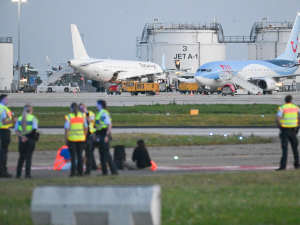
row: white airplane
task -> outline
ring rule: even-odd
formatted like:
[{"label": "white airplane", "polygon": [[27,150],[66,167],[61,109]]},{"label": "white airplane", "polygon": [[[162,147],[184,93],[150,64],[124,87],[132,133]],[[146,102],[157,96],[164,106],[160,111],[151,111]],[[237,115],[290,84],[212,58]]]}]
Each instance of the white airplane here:
[{"label": "white airplane", "polygon": [[81,74],[90,79],[93,80],[93,86],[99,86],[100,82],[112,82],[125,80],[132,79],[139,79],[146,78],[149,80],[154,80],[165,76],[160,66],[156,64],[151,62],[131,61],[122,60],[100,59],[90,58],[87,53],[84,46],[82,41],[78,30],[76,25],[71,24],[71,28],[73,48],[74,58],[68,62],[70,66],[80,72]]}]

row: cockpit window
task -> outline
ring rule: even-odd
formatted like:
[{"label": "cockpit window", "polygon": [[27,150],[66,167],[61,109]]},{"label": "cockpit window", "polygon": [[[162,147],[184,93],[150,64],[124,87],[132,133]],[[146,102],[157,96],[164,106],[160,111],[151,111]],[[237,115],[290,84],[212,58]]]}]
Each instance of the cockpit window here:
[{"label": "cockpit window", "polygon": [[211,72],[211,69],[207,69],[207,72]]}]

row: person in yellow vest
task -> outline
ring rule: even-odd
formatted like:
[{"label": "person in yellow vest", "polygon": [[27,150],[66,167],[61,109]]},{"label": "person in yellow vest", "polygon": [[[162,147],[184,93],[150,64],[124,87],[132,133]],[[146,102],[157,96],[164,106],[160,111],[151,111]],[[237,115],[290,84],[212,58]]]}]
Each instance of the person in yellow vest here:
[{"label": "person in yellow vest", "polygon": [[288,149],[288,142],[290,141],[291,144],[294,157],[294,167],[295,169],[299,169],[299,163],[298,142],[297,135],[299,127],[298,128],[299,122],[299,107],[296,105],[292,104],[292,97],[291,95],[287,95],[285,99],[286,104],[282,105],[278,109],[276,120],[277,124],[281,131],[280,136],[281,140],[282,152],[282,156],[280,162],[280,166],[277,170],[277,171],[284,170],[286,169]]},{"label": "person in yellow vest", "polygon": [[9,178],[13,176],[7,172],[7,161],[8,147],[10,143],[10,139],[11,133],[9,129],[10,126],[11,128],[16,121],[16,118],[12,118],[12,113],[8,107],[6,106],[8,103],[8,96],[5,94],[1,94],[0,97],[0,138],[1,142],[0,151],[0,178]]},{"label": "person in yellow vest", "polygon": [[103,100],[98,100],[96,104],[96,108],[97,107],[99,111],[96,115],[96,119],[95,124],[96,131],[93,136],[95,142],[99,150],[100,159],[102,172],[102,175],[107,175],[108,171],[107,170],[107,162],[108,164],[112,174],[114,175],[118,175],[117,167],[116,166],[112,159],[112,157],[109,151],[109,144],[111,137],[111,133],[112,125],[110,116],[108,110],[107,112],[106,102]]},{"label": "person in yellow vest", "polygon": [[31,162],[33,153],[35,148],[36,140],[36,135],[38,127],[38,121],[34,115],[32,115],[33,110],[32,106],[28,105],[25,105],[22,115],[19,117],[17,122],[15,125],[15,132],[19,138],[19,143],[18,147],[19,153],[19,157],[17,167],[16,179],[21,177],[22,169],[25,160],[26,160],[25,173],[25,178],[32,178],[31,175]]},{"label": "person in yellow vest", "polygon": [[[71,106],[71,113],[65,116],[66,119],[64,127],[65,129],[65,142],[69,149],[71,157],[71,172],[70,177],[78,176],[82,176],[83,174],[83,167],[82,150],[83,144],[86,139],[87,127],[88,127],[85,119],[85,115],[83,113],[79,112],[78,107],[76,103],[72,103]],[[77,157],[77,169],[76,166],[76,155]]]},{"label": "person in yellow vest", "polygon": [[83,145],[83,149],[85,150],[86,160],[86,170],[84,174],[86,175],[90,175],[91,174],[91,170],[97,170],[97,168],[94,156],[94,148],[93,144],[92,135],[93,134],[95,130],[94,126],[95,120],[95,115],[92,111],[88,111],[86,106],[82,103],[79,104],[79,109],[86,117],[86,121],[88,125],[88,129],[86,137],[86,140]]}]

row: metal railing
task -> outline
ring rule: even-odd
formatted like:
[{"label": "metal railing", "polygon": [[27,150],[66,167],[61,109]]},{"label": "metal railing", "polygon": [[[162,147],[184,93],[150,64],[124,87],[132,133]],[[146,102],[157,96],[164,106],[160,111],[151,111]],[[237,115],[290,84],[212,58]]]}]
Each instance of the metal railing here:
[{"label": "metal railing", "polygon": [[219,29],[220,24],[218,23],[198,23],[190,22],[188,23],[149,23],[145,24],[142,35],[141,42],[147,42],[147,36],[152,32],[156,30],[156,31],[171,30],[214,30],[218,31]]},{"label": "metal railing", "polygon": [[12,37],[0,37],[0,43],[12,43]]},{"label": "metal railing", "polygon": [[223,39],[219,41],[221,42],[219,43],[254,43],[256,38],[256,36],[250,37],[252,36],[223,36]]}]

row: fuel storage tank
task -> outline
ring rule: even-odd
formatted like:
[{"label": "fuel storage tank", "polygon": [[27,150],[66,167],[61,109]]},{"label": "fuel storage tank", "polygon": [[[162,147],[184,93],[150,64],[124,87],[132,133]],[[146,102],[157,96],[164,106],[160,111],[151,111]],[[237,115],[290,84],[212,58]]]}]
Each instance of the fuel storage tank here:
[{"label": "fuel storage tank", "polygon": [[220,23],[147,23],[144,27],[142,37],[137,39],[137,56],[142,61],[150,61],[162,66],[162,56],[165,55],[165,61],[166,69],[190,69],[189,72],[196,72],[198,67],[208,62],[222,60],[226,60],[226,44],[219,43]]},{"label": "fuel storage tank", "polygon": [[[251,36],[255,36],[255,43],[248,43],[248,60],[265,60],[274,59],[284,52],[292,30],[293,26],[293,22],[267,22],[267,20],[263,20],[262,22],[254,22],[251,32]],[[298,51],[299,53],[299,48]]]},{"label": "fuel storage tank", "polygon": [[[251,36],[255,36],[255,43],[248,43],[248,60],[268,60],[276,58],[284,52],[292,30],[294,22],[268,22],[267,18],[263,18],[262,22],[254,22],[251,32]],[[283,81],[282,85],[287,87],[282,90],[300,90],[300,78],[298,75],[295,80],[294,76],[289,79]],[[298,47],[298,56],[297,61],[300,62],[300,51]],[[300,74],[300,68],[294,73],[296,74]]]},{"label": "fuel storage tank", "polygon": [[12,38],[10,37],[0,37],[0,91],[10,90],[13,77],[13,47]]}]

